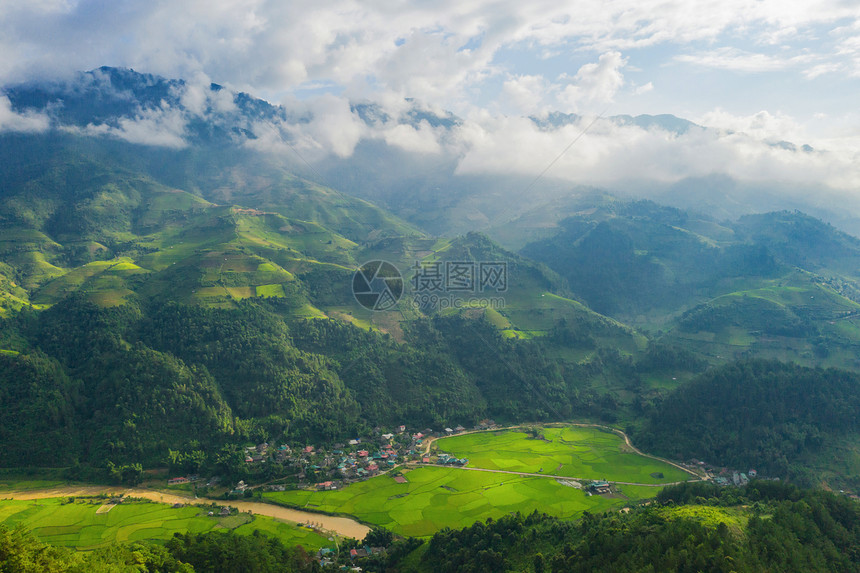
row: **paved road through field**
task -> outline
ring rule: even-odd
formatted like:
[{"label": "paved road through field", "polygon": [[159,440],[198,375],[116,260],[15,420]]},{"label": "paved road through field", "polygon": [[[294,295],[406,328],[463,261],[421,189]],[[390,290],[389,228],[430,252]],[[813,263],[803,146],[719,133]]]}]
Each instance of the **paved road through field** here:
[{"label": "paved road through field", "polygon": [[[453,465],[431,464],[426,464],[414,462],[406,463],[407,467],[415,468],[422,467],[438,467],[443,468],[485,472],[507,474],[528,477],[550,478],[564,480],[584,481],[586,482],[595,481],[595,478],[586,478],[571,476],[564,476],[542,473],[533,473],[473,467],[468,467]],[[677,485],[685,482],[647,483],[626,482],[618,481],[607,481],[607,483],[619,485],[644,486],[647,487],[663,487],[671,485]]]},{"label": "paved road through field", "polygon": [[[641,456],[668,464],[689,474],[700,480],[709,480],[706,474],[697,472],[675,462],[656,456],[645,453],[635,447],[626,433],[618,429],[598,424],[569,422],[571,423],[554,423],[544,424],[548,427],[557,427],[572,426],[599,429],[613,433],[622,438],[627,446],[635,453]],[[485,432],[520,430],[524,429],[526,425],[519,425],[489,430],[473,430],[447,436],[431,437],[424,444],[424,455],[429,455],[432,443],[438,440],[461,435]],[[563,479],[571,479],[587,481],[593,481],[593,478],[579,478],[567,476],[558,476],[539,473],[528,473],[471,467],[467,468],[446,465],[440,467],[458,467],[471,470],[514,474],[526,476],[545,477]],[[657,484],[651,484],[627,482],[608,482],[623,485],[638,485],[652,487],[662,487],[668,485],[675,485],[682,482],[677,482]],[[426,466],[431,464],[417,464]],[[410,466],[417,465],[409,463]]]}]

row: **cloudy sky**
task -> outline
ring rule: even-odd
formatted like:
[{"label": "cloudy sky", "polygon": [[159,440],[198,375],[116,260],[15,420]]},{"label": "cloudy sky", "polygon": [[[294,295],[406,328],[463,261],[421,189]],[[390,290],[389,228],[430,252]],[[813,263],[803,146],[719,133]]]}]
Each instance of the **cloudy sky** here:
[{"label": "cloudy sky", "polygon": [[[584,127],[578,124],[547,138],[517,117],[557,111],[594,115],[671,113],[711,127],[742,132],[754,140],[808,142],[827,157],[779,156],[780,150],[750,148],[750,139],[721,139],[714,165],[700,165],[688,173],[675,137],[638,131],[594,133],[591,164],[586,156],[567,166],[580,174],[585,161],[596,179],[619,166],[599,160],[615,153],[616,164],[643,160],[639,153],[657,146],[674,157],[664,165],[648,167],[658,179],[735,166],[736,173],[753,177],[794,171],[824,177],[834,186],[849,187],[860,184],[856,166],[860,144],[860,3],[853,0],[714,0],[523,1],[517,0],[354,1],[346,0],[205,0],[0,0],[0,85],[110,65],[202,82],[211,80],[289,106],[305,106],[331,118],[348,111],[345,101],[371,100],[396,107],[408,96],[432,108],[451,110],[468,121],[458,143],[468,146],[462,169],[522,165],[525,172],[543,165]],[[348,155],[354,142],[368,135],[350,117],[318,125],[317,144],[331,143],[333,154]],[[395,133],[392,127],[380,136],[390,142],[432,152],[440,143],[432,132]],[[523,157],[501,148],[503,137],[533,142],[533,157]],[[0,100],[0,122],[34,125],[40,118],[12,116]],[[683,142],[683,148],[705,153],[715,142],[694,139]],[[331,134],[338,125],[346,134]]]}]

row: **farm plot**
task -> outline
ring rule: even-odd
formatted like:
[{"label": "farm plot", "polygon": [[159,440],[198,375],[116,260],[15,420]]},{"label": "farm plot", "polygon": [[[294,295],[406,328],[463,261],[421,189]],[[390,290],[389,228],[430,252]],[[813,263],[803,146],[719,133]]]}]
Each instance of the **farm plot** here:
[{"label": "farm plot", "polygon": [[242,514],[225,517],[210,517],[204,509],[190,506],[175,508],[165,504],[149,502],[127,502],[113,507],[108,511],[100,510],[104,500],[79,500],[73,503],[66,503],[60,498],[20,501],[0,500],[0,523],[13,527],[20,524],[41,540],[50,544],[88,550],[116,542],[167,540],[175,533],[201,533],[218,530],[226,531],[233,530],[239,534],[250,534],[259,529],[290,545],[300,544],[310,551],[329,545],[329,540],[311,530],[267,517]]},{"label": "farm plot", "polygon": [[[349,514],[371,524],[383,526],[399,534],[414,536],[428,536],[445,527],[462,528],[491,517],[496,518],[513,512],[530,513],[535,510],[560,517],[577,517],[585,511],[598,512],[621,506],[629,500],[641,499],[641,488],[632,488],[629,495],[624,494],[612,499],[596,496],[588,496],[581,490],[560,484],[552,479],[463,470],[455,468],[424,467],[403,473],[407,483],[398,483],[386,474],[333,491],[309,491],[301,490],[265,493],[265,497],[274,502],[323,512]],[[651,494],[656,494],[658,488],[649,488]]]},{"label": "farm plot", "polygon": [[533,473],[540,473],[589,479],[648,484],[670,483],[690,479],[690,475],[675,467],[660,461],[642,456],[630,450],[619,435],[594,428],[580,427],[548,428],[540,429],[544,439],[534,438],[521,431],[482,432],[442,438],[436,442],[439,450],[469,460],[469,467]]}]

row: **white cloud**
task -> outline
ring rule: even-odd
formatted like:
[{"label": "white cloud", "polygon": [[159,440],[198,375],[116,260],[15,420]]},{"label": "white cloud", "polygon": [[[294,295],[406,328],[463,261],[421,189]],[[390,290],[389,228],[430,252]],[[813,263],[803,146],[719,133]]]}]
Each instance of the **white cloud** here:
[{"label": "white cloud", "polygon": [[[813,151],[785,148],[774,144],[776,136],[795,132],[800,128],[789,118],[764,112],[747,118],[733,118],[722,112],[716,112],[708,118],[721,121],[724,127],[745,128],[747,133],[694,128],[681,135],[655,128],[646,130],[634,125],[620,125],[606,119],[597,121],[585,135],[580,135],[593,119],[583,117],[579,122],[551,131],[541,130],[528,119],[482,116],[463,126],[459,133],[464,153],[457,170],[459,174],[505,173],[537,176],[576,138],[582,136],[549,170],[545,176],[586,184],[611,185],[638,180],[670,183],[686,178],[722,173],[747,181],[789,181],[795,183],[825,184],[844,189],[856,188],[860,183],[860,154],[857,150]],[[762,140],[757,135],[767,135],[769,140]]]},{"label": "white cloud", "polygon": [[718,108],[694,120],[699,124],[728,131],[741,132],[763,141],[791,141],[802,144],[807,138],[806,131],[795,119],[781,112],[772,113],[765,110],[746,116],[735,115]]},{"label": "white cloud", "polygon": [[122,117],[118,119],[116,126],[104,124],[90,124],[82,129],[69,129],[72,131],[94,136],[106,136],[113,137],[137,144],[175,148],[182,148],[188,145],[185,136],[187,121],[181,110],[162,105],[161,108],[142,110],[134,117]]},{"label": "white cloud", "polygon": [[[514,46],[534,46],[535,58],[576,50],[603,53],[663,44],[683,46],[693,42],[718,42],[728,34],[739,34],[763,45],[788,41],[813,25],[857,21],[858,11],[851,3],[832,0],[810,3],[769,0],[728,0],[691,3],[683,0],[618,0],[614,2],[536,0],[526,3],[510,0],[441,0],[437,2],[362,3],[355,0],[297,1],[255,0],[192,0],[178,4],[167,0],[131,0],[120,2],[97,0],[22,2],[0,3],[0,80],[19,79],[31,74],[89,69],[102,65],[123,65],[176,77],[188,77],[197,72],[244,89],[281,95],[305,82],[331,82],[362,94],[390,90],[404,95],[425,97],[445,105],[472,97],[471,88],[505,71],[495,60],[500,50]],[[733,64],[757,69],[775,65],[771,57],[734,54]],[[718,46],[714,63],[727,63]],[[691,58],[705,58],[707,54],[692,54]]]},{"label": "white cloud", "polygon": [[511,103],[514,109],[520,113],[527,114],[543,111],[546,107],[545,98],[549,90],[546,79],[539,75],[515,75],[506,80],[503,85],[502,92],[504,98]]},{"label": "white cloud", "polygon": [[183,86],[179,87],[176,95],[185,111],[197,117],[206,117],[211,120],[215,120],[219,114],[226,114],[236,111],[238,108],[235,102],[235,95],[232,91],[227,89],[215,90],[211,88],[212,82],[205,74],[197,73],[190,80],[186,80]]},{"label": "white cloud", "polygon": [[726,46],[718,48],[712,51],[678,55],[675,59],[681,62],[698,66],[749,73],[775,71],[782,70],[811,62],[815,58],[810,55],[800,55],[789,57],[782,57],[759,53],[753,53]]},{"label": "white cloud", "polygon": [[619,52],[613,51],[602,54],[596,63],[589,63],[582,66],[566,87],[562,91],[559,97],[560,101],[573,110],[578,110],[585,106],[594,106],[604,108],[613,101],[615,95],[625,82],[621,71],[628,61]]},{"label": "white cloud", "polygon": [[307,122],[295,124],[280,123],[275,128],[269,127],[264,130],[274,142],[276,133],[280,133],[283,140],[291,140],[294,147],[310,158],[319,158],[331,154],[340,157],[349,157],[353,152],[355,147],[368,132],[368,128],[352,110],[347,99],[330,95],[325,95],[306,102],[292,102],[290,112],[306,118]]},{"label": "white cloud", "polygon": [[[180,3],[163,0],[44,0],[38,1],[0,0],[0,83],[109,65],[123,66],[189,80],[180,98],[188,113],[163,108],[146,111],[111,126],[88,126],[87,131],[154,145],[184,146],[189,116],[208,114],[209,120],[236,109],[231,93],[210,91],[208,79],[275,100],[289,100],[289,112],[309,119],[305,125],[258,122],[248,126],[258,137],[246,144],[273,150],[283,149],[287,140],[307,157],[348,156],[362,139],[374,139],[419,153],[452,150],[464,154],[459,171],[540,172],[583,128],[580,124],[544,133],[528,120],[490,115],[486,109],[538,114],[557,107],[586,114],[601,111],[613,100],[630,101],[660,85],[661,101],[681,109],[706,109],[673,94],[663,76],[686,66],[661,66],[668,61],[749,74],[786,72],[806,82],[823,77],[860,75],[860,10],[855,3],[838,0],[807,2],[776,0],[617,0],[608,3],[582,0],[448,0],[369,3],[356,0],[191,0]],[[799,154],[757,141],[783,139],[803,142],[803,123],[776,111],[744,116],[728,105],[696,119],[747,135],[692,131],[682,136],[599,122],[551,171],[568,179],[599,182],[637,175],[665,180],[721,170],[747,177],[795,175],[858,183],[850,134],[824,141],[828,153]],[[379,101],[395,119],[404,108],[403,97],[416,97],[469,118],[452,136],[426,125],[364,124],[350,111],[348,99]],[[0,99],[0,126],[47,127],[48,118],[16,114]],[[290,100],[303,88],[321,86],[337,93],[303,101]],[[578,63],[562,78],[540,66],[566,58]],[[836,118],[851,110],[826,108]],[[755,109],[775,109],[774,105],[749,104]],[[660,48],[642,57],[646,47]]]},{"label": "white cloud", "polygon": [[13,110],[11,103],[8,97],[0,95],[0,132],[41,132],[47,130],[50,126],[50,119],[46,114],[30,111],[19,113]]},{"label": "white cloud", "polygon": [[653,83],[649,81],[645,84],[635,87],[633,91],[636,95],[646,94],[654,89]]},{"label": "white cloud", "polygon": [[443,150],[439,140],[439,136],[426,120],[415,126],[404,124],[400,124],[385,129],[373,136],[381,137],[387,144],[410,152],[422,154],[438,154]]}]

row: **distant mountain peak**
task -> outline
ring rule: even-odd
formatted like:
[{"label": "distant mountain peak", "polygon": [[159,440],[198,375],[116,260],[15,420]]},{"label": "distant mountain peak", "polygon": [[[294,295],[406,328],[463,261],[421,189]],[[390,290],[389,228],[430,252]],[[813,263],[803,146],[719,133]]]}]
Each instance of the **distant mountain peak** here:
[{"label": "distant mountain peak", "polygon": [[[633,125],[647,130],[657,128],[678,135],[684,134],[692,128],[703,128],[688,120],[669,114],[648,115],[643,114],[635,116],[625,115],[608,116],[606,120],[619,125]],[[573,113],[564,113],[557,110],[549,113],[544,117],[530,116],[529,119],[542,129],[550,130],[581,122],[583,116]]]}]

